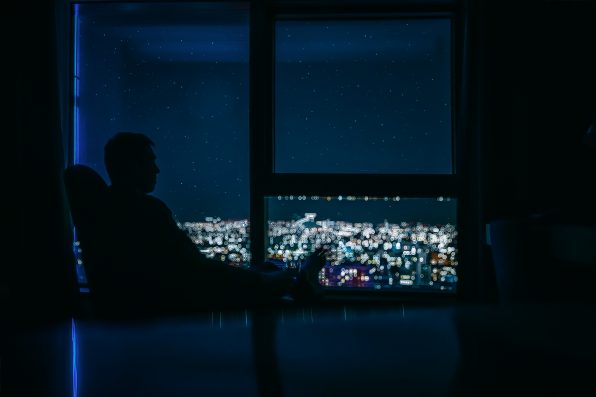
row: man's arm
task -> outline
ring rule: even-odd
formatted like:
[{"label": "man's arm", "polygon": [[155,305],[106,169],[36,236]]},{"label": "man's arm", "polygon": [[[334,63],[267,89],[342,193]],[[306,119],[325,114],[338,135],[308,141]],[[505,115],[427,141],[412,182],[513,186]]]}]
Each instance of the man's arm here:
[{"label": "man's arm", "polygon": [[171,266],[171,269],[177,276],[175,281],[183,288],[188,289],[191,295],[198,295],[199,299],[209,300],[214,305],[222,304],[226,306],[249,306],[255,304],[270,303],[280,298],[288,291],[292,281],[292,276],[288,273],[283,271],[267,273],[231,266],[215,259],[208,258],[200,252],[189,236],[182,230],[178,226],[167,206],[158,199],[152,198],[156,211],[159,215],[156,226],[159,231],[160,238],[167,248],[169,255],[167,266]]}]

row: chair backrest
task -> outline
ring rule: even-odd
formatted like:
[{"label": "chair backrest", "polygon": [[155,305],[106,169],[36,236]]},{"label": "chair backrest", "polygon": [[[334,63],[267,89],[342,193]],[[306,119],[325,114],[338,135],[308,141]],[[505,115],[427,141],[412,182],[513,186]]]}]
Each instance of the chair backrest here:
[{"label": "chair backrest", "polygon": [[102,216],[103,208],[107,194],[108,186],[101,176],[93,169],[84,165],[77,164],[67,167],[64,171],[64,180],[67,196],[74,225],[79,231],[85,233],[95,227]]},{"label": "chair backrest", "polygon": [[101,176],[94,170],[87,166],[78,164],[67,167],[64,171],[64,183],[72,219],[80,245],[87,283],[91,290],[91,300],[96,302],[98,291],[98,284],[102,284],[101,277],[102,256],[105,249],[105,223],[107,212],[108,186]]},{"label": "chair backrest", "polygon": [[139,308],[137,296],[128,291],[128,280],[123,279],[122,263],[119,259],[114,257],[114,247],[117,237],[113,236],[114,226],[112,200],[107,184],[99,174],[90,167],[83,165],[71,165],[64,170],[64,183],[71,214],[80,246],[85,272],[90,290],[91,315],[95,318],[108,319],[118,319],[144,315]]}]

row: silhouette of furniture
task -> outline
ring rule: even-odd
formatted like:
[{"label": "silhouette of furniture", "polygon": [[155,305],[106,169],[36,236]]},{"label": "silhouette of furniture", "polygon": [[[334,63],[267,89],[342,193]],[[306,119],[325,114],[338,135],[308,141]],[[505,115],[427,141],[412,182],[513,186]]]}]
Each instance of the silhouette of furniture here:
[{"label": "silhouette of furniture", "polygon": [[66,167],[64,171],[64,183],[72,219],[74,225],[89,289],[89,306],[87,314],[94,318],[106,320],[143,320],[170,314],[177,314],[156,310],[154,305],[146,301],[146,288],[137,280],[130,277],[130,269],[126,268],[126,263],[119,258],[117,249],[111,249],[119,244],[118,239],[122,237],[113,234],[119,226],[112,205],[112,196],[104,179],[93,169],[85,165],[77,164]]},{"label": "silhouette of furniture", "polygon": [[492,256],[494,261],[496,278],[500,302],[505,304],[516,303],[539,303],[543,302],[556,303],[568,302],[585,303],[596,303],[592,290],[592,279],[588,275],[596,271],[596,260],[593,254],[593,248],[596,244],[596,226],[587,223],[541,219],[528,218],[497,219],[489,224]]},{"label": "silhouette of furniture", "polygon": [[102,280],[101,269],[101,256],[102,246],[101,242],[104,238],[101,230],[105,221],[106,201],[108,193],[108,186],[101,176],[93,169],[84,165],[76,164],[67,167],[64,171],[64,183],[70,211],[80,249],[88,285],[90,289],[92,308],[95,309],[99,306],[103,307],[107,306],[100,300],[106,280]]}]

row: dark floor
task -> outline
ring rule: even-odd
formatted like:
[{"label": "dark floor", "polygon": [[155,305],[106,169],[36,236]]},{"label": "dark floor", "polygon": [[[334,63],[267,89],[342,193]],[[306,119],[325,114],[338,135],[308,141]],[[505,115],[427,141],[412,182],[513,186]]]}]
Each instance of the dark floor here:
[{"label": "dark floor", "polygon": [[[44,390],[42,395],[95,396],[108,397],[131,396],[257,396],[261,395],[306,396],[409,396],[520,395],[569,395],[591,385],[595,367],[596,337],[593,306],[571,305],[494,305],[467,307],[397,304],[376,306],[335,304],[328,307],[290,307],[258,312],[244,311],[207,312],[190,316],[131,322],[109,322],[93,320],[77,320],[19,336],[13,346],[19,354],[19,365],[3,373],[15,378],[5,380],[5,392],[13,391]],[[34,388],[27,382],[40,382],[44,387]]]}]

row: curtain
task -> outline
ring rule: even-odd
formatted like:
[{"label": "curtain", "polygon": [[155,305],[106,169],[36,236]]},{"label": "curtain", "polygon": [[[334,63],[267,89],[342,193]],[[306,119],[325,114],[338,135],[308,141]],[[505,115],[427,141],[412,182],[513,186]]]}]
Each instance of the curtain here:
[{"label": "curtain", "polygon": [[77,291],[72,240],[72,231],[62,179],[65,162],[63,143],[66,137],[64,84],[63,59],[67,58],[68,42],[62,39],[68,31],[68,16],[55,12],[66,8],[64,2],[45,1],[36,3],[20,1],[3,6],[5,51],[3,58],[6,91],[4,109],[9,108],[5,119],[3,139],[4,167],[3,196],[8,199],[4,206],[3,223],[6,237],[0,267],[0,394],[8,396],[60,396],[73,395],[73,376],[72,319]]},{"label": "curtain", "polygon": [[62,179],[62,173],[65,163],[63,144],[67,131],[65,122],[64,72],[59,70],[65,66],[63,61],[68,43],[62,39],[68,25],[63,14],[55,12],[60,8],[64,9],[64,4],[49,1],[34,5],[27,2],[19,2],[11,19],[22,22],[15,25],[9,36],[14,46],[11,52],[10,63],[14,68],[12,100],[15,106],[12,129],[17,135],[16,151],[17,156],[16,207],[17,224],[12,232],[17,241],[10,249],[15,252],[10,261],[4,261],[2,267],[8,281],[3,281],[10,312],[17,318],[26,322],[41,322],[65,319],[72,316],[76,285],[74,258],[72,251],[72,231]]}]

